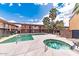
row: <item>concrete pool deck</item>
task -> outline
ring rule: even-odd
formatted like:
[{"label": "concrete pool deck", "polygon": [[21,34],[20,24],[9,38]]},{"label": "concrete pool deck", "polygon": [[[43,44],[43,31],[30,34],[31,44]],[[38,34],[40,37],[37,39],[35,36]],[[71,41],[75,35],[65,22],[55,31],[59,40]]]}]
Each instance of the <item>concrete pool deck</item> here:
[{"label": "concrete pool deck", "polygon": [[[0,57],[1,55],[4,56],[79,56],[79,52],[76,52],[72,50],[58,50],[50,48],[48,48],[48,49],[45,53],[44,49],[45,51],[45,44],[43,42],[44,40],[49,39],[56,39],[61,40],[65,42],[71,44],[69,45],[73,45],[73,41],[72,43],[71,39],[67,39],[62,37],[56,36],[58,35],[47,34],[45,35],[33,35],[34,40],[30,41],[32,40],[28,41],[21,41],[23,42],[19,41],[16,45],[16,42],[3,44],[0,44]],[[9,38],[12,37],[11,35]],[[8,37],[7,36],[7,38],[8,38]]]}]

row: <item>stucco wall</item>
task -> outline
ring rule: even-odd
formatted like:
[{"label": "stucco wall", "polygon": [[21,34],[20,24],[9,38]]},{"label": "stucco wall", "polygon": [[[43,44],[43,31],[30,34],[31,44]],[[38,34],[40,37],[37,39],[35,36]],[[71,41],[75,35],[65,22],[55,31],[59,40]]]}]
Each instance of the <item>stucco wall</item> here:
[{"label": "stucco wall", "polygon": [[79,14],[75,14],[71,19],[69,25],[69,29],[72,30],[79,30]]}]

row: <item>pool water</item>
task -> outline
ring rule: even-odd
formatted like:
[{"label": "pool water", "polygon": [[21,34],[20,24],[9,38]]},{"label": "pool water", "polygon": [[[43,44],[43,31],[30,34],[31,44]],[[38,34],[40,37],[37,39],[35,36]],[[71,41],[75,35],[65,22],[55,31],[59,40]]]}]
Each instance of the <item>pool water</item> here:
[{"label": "pool water", "polygon": [[72,46],[67,43],[59,40],[53,39],[48,39],[43,41],[45,45],[51,48],[58,49],[70,49],[71,47]]},{"label": "pool water", "polygon": [[2,42],[0,42],[1,43],[9,43],[19,41],[26,41],[33,40],[33,38],[31,34],[26,35],[24,34],[25,35],[21,34],[23,35],[18,35],[14,37],[8,39]]}]

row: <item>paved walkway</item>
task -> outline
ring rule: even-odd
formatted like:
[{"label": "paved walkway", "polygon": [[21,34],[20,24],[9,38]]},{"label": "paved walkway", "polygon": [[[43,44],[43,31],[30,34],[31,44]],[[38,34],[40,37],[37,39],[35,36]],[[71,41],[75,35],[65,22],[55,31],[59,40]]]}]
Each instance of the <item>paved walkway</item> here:
[{"label": "paved walkway", "polygon": [[[16,42],[12,43],[0,44],[0,55],[7,56],[79,56],[78,52],[77,52],[70,50],[58,50],[50,48],[48,48],[48,49],[45,53],[45,46],[43,42],[45,39],[56,39],[64,41],[70,44],[71,45],[73,45],[73,42],[65,38],[57,36],[58,35],[47,34],[45,35],[33,35],[34,40],[30,41],[32,40],[28,41],[25,41],[21,42],[21,41],[16,44]],[[13,36],[19,35],[17,34]],[[11,35],[10,37],[12,37]]]}]

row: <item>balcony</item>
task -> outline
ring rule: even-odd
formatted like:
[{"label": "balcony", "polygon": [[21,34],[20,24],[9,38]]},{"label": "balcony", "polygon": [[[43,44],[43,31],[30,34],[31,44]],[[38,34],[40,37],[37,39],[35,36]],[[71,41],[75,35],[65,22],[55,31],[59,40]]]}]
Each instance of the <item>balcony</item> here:
[{"label": "balcony", "polygon": [[9,28],[2,25],[0,25],[0,28],[7,29]]},{"label": "balcony", "polygon": [[0,25],[0,28],[6,28],[2,25]]}]

